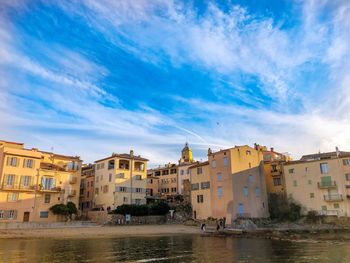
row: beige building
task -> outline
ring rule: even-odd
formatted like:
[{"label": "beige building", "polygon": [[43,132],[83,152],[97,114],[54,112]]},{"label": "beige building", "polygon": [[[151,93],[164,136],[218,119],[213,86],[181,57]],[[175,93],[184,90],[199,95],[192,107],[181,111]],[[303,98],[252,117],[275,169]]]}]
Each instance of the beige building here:
[{"label": "beige building", "polygon": [[262,150],[247,146],[234,146],[236,147],[213,153],[208,151],[208,156],[210,167],[212,193],[211,197],[212,215],[215,218],[221,218],[226,217],[226,222],[230,223],[233,220],[239,217],[260,218],[268,217],[268,209],[266,188],[266,184],[262,168],[263,158]]},{"label": "beige building", "polygon": [[132,150],[129,154],[117,154],[113,153],[111,156],[95,161],[96,168],[95,171],[95,181],[94,202],[97,207],[103,207],[105,210],[114,209],[118,206],[124,204],[145,204],[146,200],[147,164],[148,160],[139,156],[134,155]]},{"label": "beige building", "polygon": [[191,194],[191,201],[193,214],[193,218],[196,219],[204,220],[211,216],[212,209],[211,204],[211,194],[210,181],[209,162],[208,161],[200,163],[199,162],[195,164],[190,167],[191,181],[191,187],[192,185]]},{"label": "beige building", "polygon": [[181,157],[178,163],[179,164],[169,163],[164,166],[148,170],[148,177],[159,177],[158,192],[158,196],[163,199],[166,199],[170,201],[175,200],[184,200],[190,203],[190,191],[191,187],[190,178],[190,172],[189,168],[194,162],[192,155],[192,149],[186,143],[181,153]]},{"label": "beige building", "polygon": [[0,222],[52,222],[60,219],[49,210],[53,205],[63,203],[65,204],[70,201],[74,203],[79,207],[79,192],[81,165],[81,161],[79,157],[61,155],[53,153],[41,151],[35,148],[31,149],[24,148],[24,144],[4,141],[0,141]]},{"label": "beige building", "polygon": [[308,155],[304,155],[299,161],[292,161],[284,164],[284,171],[287,195],[290,199],[302,205],[304,214],[312,210],[316,211],[320,214],[327,215],[350,216],[350,152],[341,152],[337,149],[335,152],[321,153]]},{"label": "beige building", "polygon": [[94,207],[94,192],[95,170],[95,164],[89,164],[87,165],[83,165],[82,168],[81,176],[80,191],[79,201],[80,205],[80,209],[84,215]]}]

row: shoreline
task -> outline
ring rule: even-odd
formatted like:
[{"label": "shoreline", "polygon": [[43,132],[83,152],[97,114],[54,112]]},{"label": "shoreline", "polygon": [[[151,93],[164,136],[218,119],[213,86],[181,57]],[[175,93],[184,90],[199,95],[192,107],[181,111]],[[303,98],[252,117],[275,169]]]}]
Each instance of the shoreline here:
[{"label": "shoreline", "polygon": [[176,235],[193,234],[201,234],[201,230],[197,227],[173,224],[175,225],[134,225],[112,226],[92,226],[72,228],[72,227],[45,228],[35,229],[12,229],[0,230],[0,240],[11,239],[88,239],[111,238],[140,237],[144,236],[148,237],[155,236]]}]

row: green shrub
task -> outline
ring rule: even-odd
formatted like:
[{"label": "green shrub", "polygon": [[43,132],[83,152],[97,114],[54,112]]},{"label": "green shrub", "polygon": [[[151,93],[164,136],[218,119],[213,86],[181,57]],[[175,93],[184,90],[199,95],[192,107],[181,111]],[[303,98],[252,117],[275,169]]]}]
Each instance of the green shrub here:
[{"label": "green shrub", "polygon": [[51,207],[50,208],[50,212],[51,210],[53,214],[58,215],[63,215],[67,216],[69,213],[69,211],[66,205],[64,204],[57,204]]},{"label": "green shrub", "polygon": [[117,207],[113,212],[115,214],[120,214],[122,215],[129,214],[133,216],[137,216],[156,215],[164,215],[168,213],[169,211],[169,206],[166,202],[162,201],[158,202],[156,202],[152,204],[146,205],[131,205],[125,204]]},{"label": "green shrub", "polygon": [[300,205],[295,203],[291,200],[287,200],[287,199],[284,195],[278,194],[269,194],[269,211],[271,219],[279,221],[284,221],[286,220],[295,221],[301,218],[301,207]]}]

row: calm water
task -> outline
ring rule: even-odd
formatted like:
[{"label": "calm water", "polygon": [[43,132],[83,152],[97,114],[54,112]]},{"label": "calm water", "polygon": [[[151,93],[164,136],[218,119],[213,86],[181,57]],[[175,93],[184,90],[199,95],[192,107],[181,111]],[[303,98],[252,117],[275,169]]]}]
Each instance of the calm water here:
[{"label": "calm water", "polygon": [[183,236],[172,236],[141,238],[128,238],[77,240],[0,240],[0,262],[12,263],[17,262],[111,262],[350,262],[350,243],[313,243],[276,241],[260,239],[240,239],[220,237],[206,237],[195,235],[185,235]]}]

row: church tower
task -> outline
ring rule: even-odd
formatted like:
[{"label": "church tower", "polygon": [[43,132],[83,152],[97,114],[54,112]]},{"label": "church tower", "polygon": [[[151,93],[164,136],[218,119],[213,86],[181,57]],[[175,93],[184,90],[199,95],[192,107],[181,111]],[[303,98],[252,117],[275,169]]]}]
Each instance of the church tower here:
[{"label": "church tower", "polygon": [[182,151],[181,160],[180,158],[180,163],[184,163],[184,162],[188,163],[192,163],[193,161],[192,149],[188,146],[188,143],[186,142],[185,146]]}]

